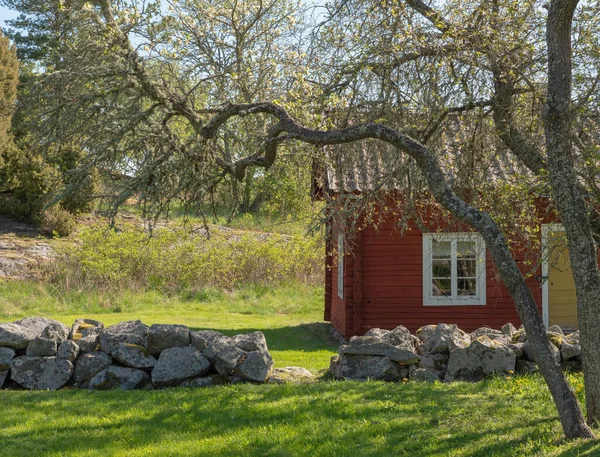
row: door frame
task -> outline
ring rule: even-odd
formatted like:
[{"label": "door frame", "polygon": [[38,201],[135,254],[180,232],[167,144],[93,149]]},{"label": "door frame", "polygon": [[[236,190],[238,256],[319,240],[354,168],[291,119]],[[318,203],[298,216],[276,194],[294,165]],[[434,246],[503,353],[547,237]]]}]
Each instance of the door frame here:
[{"label": "door frame", "polygon": [[548,237],[550,233],[559,232],[564,232],[565,230],[562,224],[552,223],[554,224],[542,224],[541,228],[542,248],[542,316],[544,324],[548,329],[549,323],[549,289],[548,285],[549,269],[548,258],[549,254]]}]

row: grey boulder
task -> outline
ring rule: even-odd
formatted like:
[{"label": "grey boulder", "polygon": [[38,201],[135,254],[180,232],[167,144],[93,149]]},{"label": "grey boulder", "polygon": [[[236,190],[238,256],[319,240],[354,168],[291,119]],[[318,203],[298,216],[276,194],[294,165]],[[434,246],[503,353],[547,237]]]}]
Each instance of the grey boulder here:
[{"label": "grey boulder", "polygon": [[175,347],[182,347],[190,345],[190,332],[189,327],[182,325],[153,324],[148,330],[145,345],[150,354],[157,356],[164,350]]},{"label": "grey boulder", "polygon": [[88,386],[89,390],[110,390],[114,389],[127,390],[141,389],[149,385],[150,380],[150,376],[144,371],[128,367],[122,367],[111,365],[93,377],[90,381]]},{"label": "grey boulder", "polygon": [[314,377],[312,373],[306,369],[302,367],[291,366],[289,367],[277,368],[273,369],[267,381],[269,383],[277,384],[300,383],[313,381]]},{"label": "grey boulder", "polygon": [[82,353],[90,353],[95,352],[98,348],[99,340],[99,336],[102,330],[101,328],[97,327],[88,327],[90,328],[85,328],[74,334],[74,339],[77,343]]},{"label": "grey boulder", "polygon": [[425,342],[422,350],[427,353],[434,354],[438,353],[443,354],[449,354],[457,348],[465,348],[470,344],[471,340],[468,334],[461,330],[454,324],[450,325],[442,323],[438,325],[431,335]]},{"label": "grey boulder", "polygon": [[26,351],[26,355],[34,357],[42,357],[55,356],[57,353],[57,344],[55,340],[48,339],[41,337],[37,337],[28,344]]},{"label": "grey boulder", "polygon": [[264,335],[261,331],[257,331],[252,333],[246,334],[237,335],[232,338],[233,344],[238,348],[246,352],[259,351],[259,352],[268,353],[267,343]]},{"label": "grey boulder", "polygon": [[571,344],[565,340],[561,346],[560,350],[561,356],[562,361],[567,361],[578,358],[581,358],[581,346],[578,344]]},{"label": "grey boulder", "polygon": [[202,353],[215,367],[218,373],[224,377],[230,376],[246,354],[247,353],[236,346],[231,338],[224,336],[207,342],[206,348]]},{"label": "grey boulder", "polygon": [[515,368],[516,359],[514,351],[503,345],[486,337],[480,337],[472,342],[468,347],[455,349],[450,355],[445,379],[448,381],[468,381],[472,382],[479,381],[492,374],[509,374],[509,372],[514,372]]},{"label": "grey boulder", "polygon": [[69,331],[68,327],[56,320],[42,317],[29,317],[14,322],[17,324],[27,328],[34,332],[37,336],[41,336],[45,329],[50,325],[56,328],[62,328],[68,336]]},{"label": "grey boulder", "polygon": [[15,349],[22,349],[26,348],[30,341],[31,341],[37,337],[36,331],[19,324],[12,324],[0,324],[0,347],[9,347]]},{"label": "grey boulder", "polygon": [[423,368],[419,368],[410,372],[410,379],[417,382],[431,382],[440,381],[440,377],[436,371],[429,369]]},{"label": "grey boulder", "polygon": [[233,371],[233,375],[241,377],[248,380],[261,383],[266,381],[273,365],[273,361],[271,357],[268,353],[257,351],[251,351],[246,355]]},{"label": "grey boulder", "polygon": [[330,370],[334,378],[350,380],[372,380],[397,381],[408,376],[408,368],[390,360],[389,358],[381,356],[363,355],[345,355],[338,357],[333,357],[331,361]]},{"label": "grey boulder", "polygon": [[71,340],[67,340],[60,344],[57,353],[57,358],[69,360],[71,362],[75,362],[75,361],[79,355],[80,351],[79,346],[75,342]]},{"label": "grey boulder", "polygon": [[355,337],[350,338],[348,345],[343,345],[340,350],[340,354],[384,356],[396,362],[404,364],[414,364],[419,362],[419,356],[412,351],[402,348],[396,346],[371,336]]},{"label": "grey boulder", "polygon": [[190,342],[192,346],[193,346],[201,352],[205,351],[209,344],[226,336],[217,331],[211,330],[201,330],[199,331],[190,331]]},{"label": "grey boulder", "polygon": [[156,364],[152,372],[152,385],[159,387],[172,386],[180,383],[185,380],[202,376],[208,372],[210,368],[210,362],[193,346],[170,348],[162,351]]},{"label": "grey boulder", "polygon": [[0,388],[2,388],[7,377],[9,373],[9,366],[15,355],[15,350],[11,348],[4,347],[0,347]]},{"label": "grey boulder", "polygon": [[27,389],[34,390],[56,390],[64,386],[69,380],[73,372],[73,364],[67,360],[50,357],[38,357],[22,356],[13,359],[10,364],[10,371],[11,379]]},{"label": "grey boulder", "polygon": [[41,337],[55,341],[57,345],[68,339],[70,333],[69,328],[65,325],[59,322],[50,322],[44,329],[41,334]]},{"label": "grey boulder", "polygon": [[[533,348],[529,340],[526,340],[522,348],[524,358],[535,363],[536,361],[534,353]],[[550,347],[553,353],[554,357],[557,362],[561,362],[561,353],[559,348],[555,344],[550,344]]]},{"label": "grey boulder", "polygon": [[125,343],[119,343],[115,350],[113,350],[112,357],[121,364],[138,369],[152,369],[156,364],[157,360],[151,355],[148,352],[143,346]]},{"label": "grey boulder", "polygon": [[126,343],[140,345],[144,345],[149,328],[139,320],[131,321],[122,322],[106,328],[100,332],[99,339],[100,349],[110,355],[117,347],[119,343]]},{"label": "grey boulder", "polygon": [[88,381],[112,364],[112,358],[106,353],[98,351],[100,352],[87,353],[80,356],[75,363],[74,376],[76,383],[80,385],[85,382]]}]

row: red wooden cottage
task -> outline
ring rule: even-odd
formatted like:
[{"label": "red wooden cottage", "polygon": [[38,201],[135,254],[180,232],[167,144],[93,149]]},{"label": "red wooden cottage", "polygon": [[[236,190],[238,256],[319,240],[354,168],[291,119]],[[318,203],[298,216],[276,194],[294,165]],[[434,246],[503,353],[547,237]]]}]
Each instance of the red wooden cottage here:
[{"label": "red wooden cottage", "polygon": [[[519,327],[520,321],[510,294],[499,278],[481,237],[459,224],[432,216],[425,226],[409,221],[407,230],[399,231],[397,217],[390,216],[379,219],[376,227],[371,223],[352,230],[330,224],[326,276],[324,317],[346,338],[363,334],[372,328],[392,329],[401,324],[413,332],[424,325],[442,323],[456,324],[466,332],[484,326],[499,328],[508,321]],[[564,230],[546,217],[538,221],[541,226],[542,248],[533,253],[524,249],[514,248],[515,258],[523,271],[531,271],[534,264],[539,267],[527,278],[527,283],[534,295],[546,325],[577,326],[575,290],[565,247]],[[381,173],[376,159],[374,163],[352,164],[355,174],[345,171],[342,177],[327,173],[326,190],[333,195],[341,193],[335,183],[344,180],[344,193],[354,195],[366,187],[374,188],[373,183]],[[369,155],[359,154],[364,157],[378,156],[370,150]],[[484,164],[491,169],[495,164]]]}]

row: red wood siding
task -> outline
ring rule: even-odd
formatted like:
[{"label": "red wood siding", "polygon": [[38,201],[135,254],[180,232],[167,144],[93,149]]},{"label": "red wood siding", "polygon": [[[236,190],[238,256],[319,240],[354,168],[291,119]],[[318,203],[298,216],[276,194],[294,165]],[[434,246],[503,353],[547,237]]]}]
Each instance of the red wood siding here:
[{"label": "red wood siding", "polygon": [[[401,324],[413,332],[423,325],[442,323],[457,324],[462,330],[471,331],[483,326],[499,328],[508,321],[519,327],[520,322],[512,299],[496,273],[491,259],[488,254],[486,262],[487,304],[462,306],[423,306],[422,263],[422,232],[414,228],[402,234],[391,225],[379,225],[379,230],[369,227],[362,231],[355,241],[352,254],[346,255],[345,298],[342,302],[337,296],[337,265],[332,273],[332,302],[331,323],[347,338],[355,334],[363,334],[371,328],[392,329]],[[541,310],[541,284],[533,277],[527,281]],[[525,269],[525,252],[515,253],[517,261]],[[354,271],[355,265],[361,271]]]}]

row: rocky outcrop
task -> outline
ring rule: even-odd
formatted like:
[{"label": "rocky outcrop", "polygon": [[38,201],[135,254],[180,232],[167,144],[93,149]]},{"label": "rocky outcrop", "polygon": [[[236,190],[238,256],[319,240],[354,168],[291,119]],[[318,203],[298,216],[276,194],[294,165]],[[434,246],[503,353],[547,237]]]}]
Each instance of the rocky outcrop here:
[{"label": "rocky outcrop", "polygon": [[310,382],[314,380],[313,374],[305,368],[293,366],[288,367],[278,368],[273,369],[271,374],[267,381],[269,383],[278,384],[299,383]]}]

